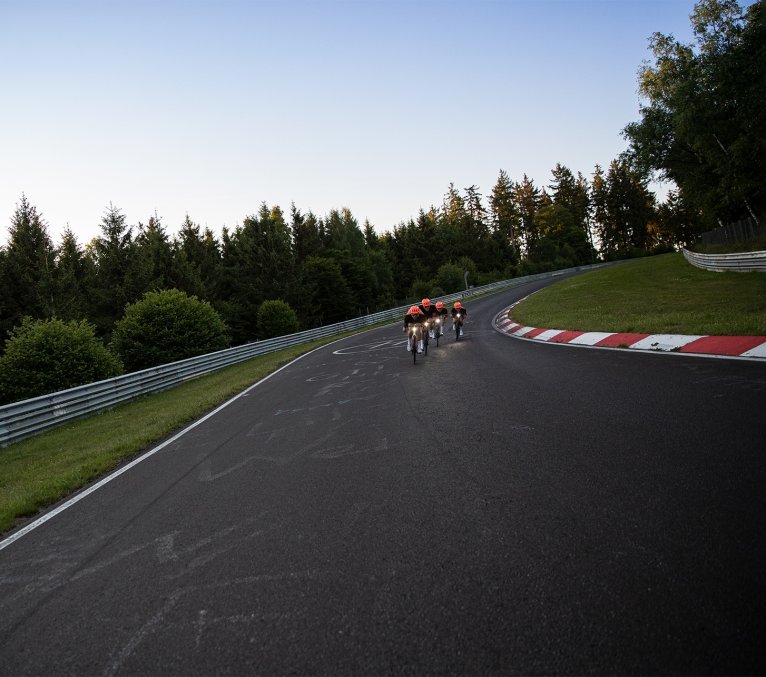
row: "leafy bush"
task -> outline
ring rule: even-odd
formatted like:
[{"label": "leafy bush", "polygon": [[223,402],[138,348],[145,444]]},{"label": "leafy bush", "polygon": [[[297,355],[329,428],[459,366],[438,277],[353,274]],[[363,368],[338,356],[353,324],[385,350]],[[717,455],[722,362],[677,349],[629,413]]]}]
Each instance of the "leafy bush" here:
[{"label": "leafy bush", "polygon": [[288,303],[281,300],[267,300],[262,303],[259,308],[257,314],[257,328],[258,338],[262,340],[278,336],[282,336],[297,332],[299,325],[297,316],[295,312]]},{"label": "leafy bush", "polygon": [[409,298],[415,299],[419,302],[423,298],[429,296],[431,288],[431,284],[428,282],[418,278],[414,280],[410,288]]},{"label": "leafy bush", "polygon": [[174,289],[146,293],[141,300],[127,306],[124,317],[116,323],[111,344],[116,353],[121,357],[127,370],[134,371],[224,349],[229,345],[228,327],[211,305],[181,291]]},{"label": "leafy bush", "polygon": [[0,359],[0,403],[4,404],[47,394],[120,375],[123,371],[121,361],[105,347],[95,335],[95,328],[86,321],[38,320],[26,318],[21,325],[15,327],[6,343],[5,353]]},{"label": "leafy bush", "polygon": [[460,291],[464,289],[464,269],[460,266],[452,262],[448,262],[441,265],[438,270],[436,276],[435,281],[438,286],[446,291],[444,293],[451,294]]}]

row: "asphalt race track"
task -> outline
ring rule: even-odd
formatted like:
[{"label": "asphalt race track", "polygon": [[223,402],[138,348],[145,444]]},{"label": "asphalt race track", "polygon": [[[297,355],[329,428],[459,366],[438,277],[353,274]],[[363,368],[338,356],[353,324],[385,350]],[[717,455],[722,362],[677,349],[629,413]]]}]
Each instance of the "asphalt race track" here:
[{"label": "asphalt race track", "polygon": [[539,282],[469,303],[465,340],[447,339],[413,366],[399,324],[377,329],[319,349],[276,374],[171,444],[0,551],[0,674],[105,675],[148,674],[764,674],[764,506],[766,431],[766,363],[547,345],[513,339],[491,329],[493,314],[539,286]]}]

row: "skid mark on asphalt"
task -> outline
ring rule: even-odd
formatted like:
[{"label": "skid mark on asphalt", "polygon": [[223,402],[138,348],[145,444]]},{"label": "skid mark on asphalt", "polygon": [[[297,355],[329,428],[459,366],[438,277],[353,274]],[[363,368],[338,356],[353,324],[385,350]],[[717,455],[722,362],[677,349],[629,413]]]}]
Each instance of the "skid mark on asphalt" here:
[{"label": "skid mark on asphalt", "polygon": [[161,625],[164,618],[176,605],[183,594],[183,591],[176,591],[170,597],[156,613],[135,633],[110,662],[106,669],[101,673],[107,677],[115,674],[145,638],[154,631],[155,627]]},{"label": "skid mark on asphalt", "polygon": [[[180,574],[170,576],[170,580],[185,575],[191,569],[198,567],[224,554],[244,541],[261,536],[275,529],[280,528],[281,524],[264,524],[264,519],[267,513],[263,512],[256,516],[245,519],[238,523],[216,532],[184,547],[178,547],[178,541],[183,532],[172,531],[123,550],[108,558],[74,572],[80,561],[73,555],[58,572],[52,575],[34,576],[13,576],[15,584],[22,582],[27,584],[11,598],[3,597],[3,606],[25,595],[37,592],[50,593],[66,584],[78,581],[121,564],[140,553],[154,550],[157,562],[161,564],[189,560],[188,568]],[[235,539],[231,538],[238,532],[243,532]],[[8,580],[4,576],[1,582]]]},{"label": "skid mark on asphalt", "polygon": [[388,450],[389,447],[387,438],[383,437],[376,446],[360,447],[354,444],[344,444],[315,451],[311,454],[312,458],[323,459],[331,459],[360,454],[374,453]]},{"label": "skid mark on asphalt", "polygon": [[[330,441],[351,421],[345,419],[344,413],[349,405],[357,406],[365,402],[367,410],[384,406],[382,403],[372,404],[378,397],[380,381],[377,375],[394,380],[398,374],[383,374],[381,365],[377,365],[373,377],[358,367],[340,381],[327,383],[327,380],[340,377],[338,373],[328,372],[307,378],[305,382],[322,384],[309,401],[333,395],[333,401],[288,408],[277,408],[273,414],[274,419],[288,418],[289,425],[275,427],[267,426],[263,420],[255,423],[245,432],[245,437],[255,440],[255,448],[247,457],[225,467],[216,467],[213,454],[201,461],[198,472],[198,481],[203,482],[216,481],[244,468],[256,460],[277,464],[287,464],[307,455],[317,458],[337,458],[358,453],[368,453],[387,449],[387,440],[373,446],[355,448],[350,444],[334,445]],[[329,431],[306,444],[306,430],[328,419],[333,425]],[[339,398],[340,391],[346,395]]]},{"label": "skid mark on asphalt", "polygon": [[105,677],[111,677],[119,672],[135,653],[139,646],[150,637],[159,633],[171,631],[185,633],[191,638],[197,652],[201,648],[206,632],[217,625],[248,625],[266,622],[277,623],[283,620],[292,620],[306,615],[306,610],[300,608],[282,612],[255,612],[215,616],[207,609],[198,609],[195,614],[182,614],[180,620],[172,620],[168,618],[184,597],[202,592],[219,591],[234,587],[242,587],[251,593],[254,586],[273,583],[313,581],[331,575],[337,575],[337,572],[320,570],[303,571],[255,575],[212,584],[183,586],[173,591],[168,598],[113,654],[105,668],[101,673]]}]

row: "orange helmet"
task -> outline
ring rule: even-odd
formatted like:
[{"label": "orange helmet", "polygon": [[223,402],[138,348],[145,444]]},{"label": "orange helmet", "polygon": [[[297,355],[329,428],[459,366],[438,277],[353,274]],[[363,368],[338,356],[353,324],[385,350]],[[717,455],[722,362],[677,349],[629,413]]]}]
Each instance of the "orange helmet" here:
[{"label": "orange helmet", "polygon": [[439,311],[440,310],[444,308],[444,303],[440,301],[436,303],[436,307]]},{"label": "orange helmet", "polygon": [[432,304],[431,303],[430,299],[426,298],[423,298],[421,303],[424,307],[428,307]]},{"label": "orange helmet", "polygon": [[462,307],[461,301],[460,303],[459,301],[454,303],[454,308],[459,309],[463,308]]},{"label": "orange helmet", "polygon": [[418,306],[414,305],[412,306],[411,306],[408,312],[409,315],[415,315],[422,314],[421,310]]}]

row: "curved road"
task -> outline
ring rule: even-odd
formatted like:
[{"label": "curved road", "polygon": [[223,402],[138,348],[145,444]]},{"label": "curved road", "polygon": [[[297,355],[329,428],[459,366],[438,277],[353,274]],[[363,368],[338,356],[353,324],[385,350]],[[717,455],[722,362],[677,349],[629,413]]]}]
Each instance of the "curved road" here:
[{"label": "curved road", "polygon": [[0,674],[487,674],[657,674],[764,673],[764,452],[766,436],[766,363],[558,347],[511,339],[490,328],[494,313],[544,284],[536,283],[472,302],[465,341],[448,340],[413,367],[399,325],[380,328],[316,350],[261,384],[167,447],[0,551]]}]

